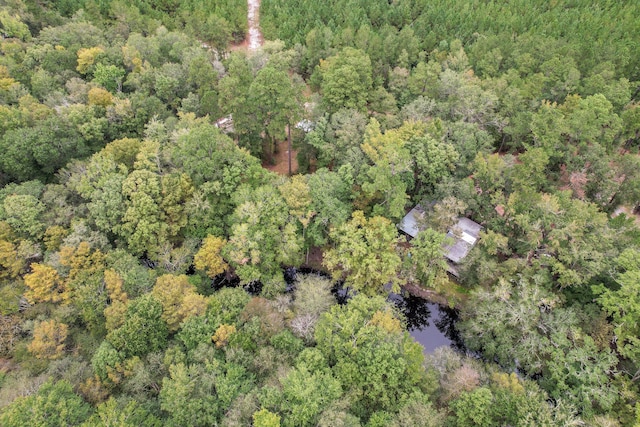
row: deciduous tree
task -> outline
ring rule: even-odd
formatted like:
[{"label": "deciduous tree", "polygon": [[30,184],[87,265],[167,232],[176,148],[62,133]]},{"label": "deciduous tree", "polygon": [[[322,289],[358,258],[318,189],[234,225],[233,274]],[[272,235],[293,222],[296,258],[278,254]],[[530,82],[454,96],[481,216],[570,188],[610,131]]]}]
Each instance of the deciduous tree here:
[{"label": "deciduous tree", "polygon": [[184,275],[176,276],[168,274],[158,277],[152,293],[162,305],[162,318],[172,332],[177,330],[182,322],[186,319],[190,317],[204,314],[207,304],[205,297],[197,294],[193,285],[189,283],[187,276]]},{"label": "deciduous tree", "polygon": [[201,247],[195,255],[194,260],[194,264],[197,269],[205,271],[208,276],[212,278],[224,272],[229,267],[221,255],[221,251],[226,242],[225,240],[217,236],[209,235],[203,241]]},{"label": "deciduous tree", "polygon": [[43,359],[56,359],[61,357],[64,353],[68,330],[68,326],[63,323],[59,323],[54,320],[47,320],[39,323],[33,331],[33,340],[28,347],[29,351],[38,358]]},{"label": "deciduous tree", "polygon": [[63,280],[54,268],[45,264],[33,263],[31,266],[32,273],[25,275],[25,284],[28,289],[25,293],[26,298],[32,303],[41,302],[59,302],[67,300],[69,296],[68,291]]},{"label": "deciduous tree", "polygon": [[330,233],[331,239],[335,242],[335,246],[325,253],[324,264],[332,272],[335,279],[345,277],[345,284],[352,287],[356,290],[372,295],[382,291],[383,286],[390,283],[397,287],[400,281],[398,274],[402,262],[397,250],[397,246],[402,240],[398,235],[396,228],[388,219],[378,216],[368,219],[364,215],[362,211],[354,212],[350,221],[336,228]]}]

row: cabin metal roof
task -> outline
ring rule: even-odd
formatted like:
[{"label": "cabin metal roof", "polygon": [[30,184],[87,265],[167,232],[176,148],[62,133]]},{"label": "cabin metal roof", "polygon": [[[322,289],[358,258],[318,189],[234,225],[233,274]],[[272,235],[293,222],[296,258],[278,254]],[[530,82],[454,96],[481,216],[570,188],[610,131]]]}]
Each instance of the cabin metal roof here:
[{"label": "cabin metal roof", "polygon": [[472,247],[475,245],[479,237],[481,226],[468,218],[461,217],[456,225],[450,229],[446,235],[454,239],[454,243],[445,247],[445,257],[455,263],[458,263],[467,256]]},{"label": "cabin metal roof", "polygon": [[408,212],[398,225],[398,228],[403,232],[408,235],[412,238],[416,237],[419,231],[418,222],[424,215],[424,210],[420,206],[416,206]]},{"label": "cabin metal roof", "polygon": [[[464,217],[459,217],[456,225],[449,230],[447,236],[454,242],[445,246],[445,252],[444,256],[454,264],[460,263],[468,254],[477,241],[481,230],[482,226],[468,218]],[[414,239],[420,230],[418,224],[419,220],[424,217],[424,211],[420,206],[416,206],[408,212],[398,225],[398,229]],[[451,266],[452,274],[457,276],[455,268]]]}]

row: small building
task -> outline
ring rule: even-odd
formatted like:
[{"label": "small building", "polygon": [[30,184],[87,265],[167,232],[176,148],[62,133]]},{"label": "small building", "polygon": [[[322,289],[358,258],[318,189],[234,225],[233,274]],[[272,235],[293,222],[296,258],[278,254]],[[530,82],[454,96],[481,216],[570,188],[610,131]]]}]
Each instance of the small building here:
[{"label": "small building", "polygon": [[220,129],[223,133],[234,133],[233,119],[231,115],[228,115],[217,120],[214,125]]},{"label": "small building", "polygon": [[[457,277],[460,276],[455,266],[465,258],[473,247],[477,242],[482,226],[479,224],[465,217],[459,217],[457,223],[447,232],[448,240],[454,242],[444,246],[445,255],[449,262],[448,272]],[[425,214],[424,209],[419,205],[411,209],[398,225],[398,229],[411,238],[415,238],[420,230],[419,224]]]},{"label": "small building", "polygon": [[410,210],[401,221],[398,225],[398,229],[410,237],[415,238],[420,230],[419,229],[418,223],[424,216],[424,209],[419,205]]}]

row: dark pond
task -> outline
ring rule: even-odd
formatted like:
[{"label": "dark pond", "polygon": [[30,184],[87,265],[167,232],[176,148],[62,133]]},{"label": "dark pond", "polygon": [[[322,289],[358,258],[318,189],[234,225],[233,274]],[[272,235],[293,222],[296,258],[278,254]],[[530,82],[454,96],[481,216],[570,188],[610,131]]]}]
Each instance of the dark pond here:
[{"label": "dark pond", "polygon": [[[423,346],[426,354],[431,353],[437,348],[443,346],[449,346],[458,351],[465,353],[464,345],[455,328],[455,323],[459,317],[455,310],[431,302],[405,292],[401,294],[390,294],[388,299],[396,305],[405,318],[408,330],[412,337]],[[282,270],[286,284],[286,292],[294,292],[297,274],[317,274],[329,278],[326,273],[307,268],[295,268],[291,267]],[[343,287],[343,282],[337,282],[332,289],[332,293],[339,304],[346,304],[353,295],[351,289]],[[234,287],[239,285],[239,278],[230,279],[223,274],[212,281],[213,291],[228,286]],[[253,295],[259,295],[263,285],[257,281],[244,286],[245,290]]]},{"label": "dark pond", "polygon": [[407,328],[411,336],[424,347],[426,353],[431,353],[437,348],[443,346],[449,346],[458,351],[465,352],[464,345],[455,328],[455,323],[459,317],[455,310],[430,302],[422,298],[406,293],[400,294],[390,294],[389,300],[393,302],[404,315],[406,320]]}]

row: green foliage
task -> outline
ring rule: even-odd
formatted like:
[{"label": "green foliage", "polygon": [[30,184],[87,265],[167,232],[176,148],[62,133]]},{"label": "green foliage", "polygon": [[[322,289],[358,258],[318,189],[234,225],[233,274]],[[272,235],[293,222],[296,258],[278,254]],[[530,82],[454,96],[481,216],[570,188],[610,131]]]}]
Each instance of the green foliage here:
[{"label": "green foliage", "polygon": [[122,79],[124,78],[125,72],[122,68],[117,67],[114,65],[104,65],[99,63],[96,67],[93,73],[93,81],[106,89],[112,93],[118,92],[122,90]]},{"label": "green foliage", "polygon": [[423,357],[421,347],[411,339],[409,335],[402,332],[399,321],[395,319],[381,297],[367,297],[359,293],[345,306],[334,305],[330,311],[322,315],[316,327],[315,334],[318,348],[326,359],[336,379],[345,387],[348,394],[354,396],[353,411],[362,418],[366,417],[377,410],[397,411],[403,402],[412,392],[417,391],[425,375],[422,367]]},{"label": "green foliage", "polygon": [[372,72],[371,61],[367,54],[360,50],[345,47],[339,54],[321,62],[318,70],[321,75],[321,88],[324,102],[329,112],[335,112],[342,108],[349,108],[364,111],[372,85]]},{"label": "green foliage", "polygon": [[119,328],[111,332],[107,336],[107,340],[112,344],[114,348],[123,353],[127,357],[144,355],[150,352],[157,351],[165,346],[168,333],[167,325],[162,318],[162,305],[152,294],[146,294],[130,302],[127,308],[123,325]]},{"label": "green foliage", "polygon": [[327,240],[331,227],[337,227],[343,224],[350,216],[353,208],[349,202],[350,194],[350,190],[348,184],[341,175],[323,168],[317,171],[309,177],[309,191],[311,199],[311,203],[310,207],[315,213],[311,220],[307,235],[312,244],[319,245],[324,244]]},{"label": "green foliage", "polygon": [[29,425],[41,427],[67,425],[81,425],[88,417],[92,411],[91,407],[80,397],[74,393],[71,385],[65,381],[48,381],[40,387],[36,394],[19,398],[0,412],[0,422],[3,426],[14,427]]},{"label": "green foliage", "polygon": [[456,425],[463,426],[489,426],[493,425],[490,415],[490,406],[493,400],[493,396],[490,390],[484,387],[480,387],[471,392],[463,392],[458,399],[454,401],[451,405],[456,417]]},{"label": "green foliage", "polygon": [[[595,287],[594,291],[599,294],[598,301],[608,315],[612,317],[616,339],[616,346],[619,353],[624,357],[631,360],[636,370],[640,368],[640,343],[638,339],[638,317],[640,313],[640,296],[638,286],[640,282],[640,258],[637,250],[629,248],[623,252],[616,261],[620,270],[615,278],[618,288],[608,288],[602,285]],[[633,376],[638,374],[634,371]]]},{"label": "green foliage", "polygon": [[25,237],[30,237],[38,239],[42,237],[46,225],[42,223],[40,219],[46,208],[36,197],[29,195],[11,195],[4,198],[3,205],[3,219],[16,232]]},{"label": "green foliage", "polygon": [[284,264],[296,266],[300,264],[302,245],[301,237],[297,233],[297,228],[294,223],[289,222],[288,208],[282,196],[272,185],[258,187],[252,193],[244,192],[239,195],[240,202],[235,211],[229,241],[222,253],[225,257],[236,270],[243,283],[248,283],[252,281],[271,278],[278,274],[280,265]]},{"label": "green foliage", "polygon": [[[634,44],[639,37],[635,2],[594,3],[583,0],[485,2],[402,0],[261,1],[260,24],[268,42],[254,52],[239,44],[248,32],[246,0],[11,1],[0,6],[0,356],[0,425],[247,425],[320,426],[625,425],[634,423],[640,364],[636,291],[640,234],[631,214],[640,197],[638,148],[640,117],[635,86],[640,77]],[[460,267],[459,287],[470,294],[455,301],[462,314],[456,324],[466,347],[483,358],[474,362],[448,351],[430,355],[428,364],[390,307],[374,294],[407,280],[442,292],[446,279],[442,236],[462,214],[484,225],[479,243]],[[321,261],[358,294],[345,306],[336,306],[329,279],[299,276],[294,293],[284,293],[283,267],[298,266],[305,260],[316,269]],[[293,132],[302,175],[281,178],[260,165],[274,159],[276,143],[303,117],[313,130]],[[393,226],[411,204],[435,201],[409,251]],[[244,283],[262,281],[262,297],[251,297],[241,287],[217,289],[237,279]],[[227,114],[234,118],[231,138],[213,124]],[[487,359],[520,376],[504,374]]]},{"label": "green foliage", "polygon": [[238,366],[229,364],[223,365],[216,360],[208,360],[204,363],[185,366],[182,362],[169,367],[170,377],[164,378],[160,398],[161,408],[169,414],[169,425],[182,425],[203,426],[215,424],[233,401],[239,394],[248,391],[251,386],[251,380],[247,375],[244,369]]},{"label": "green foliage", "polygon": [[31,34],[27,25],[23,23],[19,16],[11,16],[7,10],[0,10],[0,24],[3,37],[15,37],[25,41],[31,40]]},{"label": "green foliage", "polygon": [[109,400],[99,405],[96,413],[89,418],[83,425],[87,427],[97,426],[104,427],[115,425],[122,427],[134,427],[138,426],[147,427],[158,427],[162,425],[161,420],[152,414],[134,400],[131,400],[125,404],[119,403],[112,396]]},{"label": "green foliage", "polygon": [[[294,84],[286,71],[272,66],[268,65],[258,71],[249,88],[249,95],[247,101],[247,106],[256,123],[265,133],[269,143],[274,144],[276,139],[284,139],[286,125],[292,125],[298,121],[301,115],[301,88],[299,84]],[[273,154],[273,148],[269,148],[268,155]]]},{"label": "green foliage", "polygon": [[419,232],[415,238],[411,241],[412,245],[409,251],[405,257],[406,272],[409,280],[417,280],[423,287],[439,289],[447,280],[446,272],[448,267],[447,263],[444,257],[444,250],[443,246],[446,240],[446,235],[438,232],[430,228],[428,228]]},{"label": "green foliage", "polygon": [[398,274],[401,264],[401,259],[397,252],[397,246],[401,241],[394,226],[388,219],[377,216],[368,220],[361,211],[354,212],[350,221],[331,231],[330,235],[335,244],[334,248],[325,253],[324,265],[332,271],[335,279],[345,276],[345,284],[369,295],[374,295],[381,292],[383,286],[389,283],[397,286],[399,282]]},{"label": "green foliage", "polygon": [[95,352],[91,360],[93,369],[95,373],[102,381],[113,380],[116,372],[116,368],[123,362],[124,358],[123,354],[114,348],[110,341],[104,340]]},{"label": "green foliage", "polygon": [[277,413],[282,414],[282,426],[316,426],[320,413],[342,395],[342,388],[340,382],[334,378],[330,370],[326,367],[314,371],[301,363],[285,377],[281,381],[282,390],[272,390],[276,395],[271,395],[265,392],[263,404],[267,405],[271,403],[277,405]]},{"label": "green foliage", "polygon": [[280,416],[271,412],[266,409],[261,409],[263,410],[258,411],[253,414],[253,422],[255,427],[281,427],[281,420]]}]

